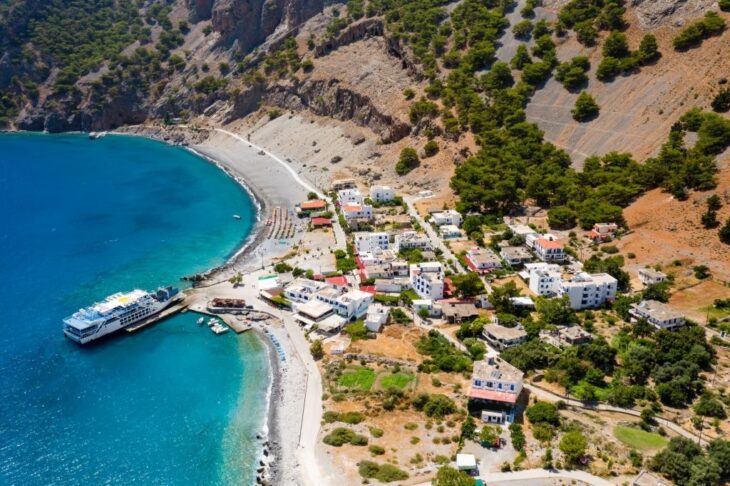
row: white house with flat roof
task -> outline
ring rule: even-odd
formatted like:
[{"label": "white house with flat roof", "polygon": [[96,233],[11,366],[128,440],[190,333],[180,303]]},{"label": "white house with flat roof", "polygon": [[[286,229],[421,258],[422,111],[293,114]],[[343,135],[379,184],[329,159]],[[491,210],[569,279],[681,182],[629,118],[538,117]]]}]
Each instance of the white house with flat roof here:
[{"label": "white house with flat roof", "polygon": [[364,197],[360,191],[356,188],[348,188],[337,191],[337,199],[341,206],[348,204],[364,204]]},{"label": "white house with flat roof", "polygon": [[460,238],[463,236],[461,230],[457,226],[453,225],[444,225],[439,227],[439,233],[443,239],[449,239]]},{"label": "white house with flat roof", "polygon": [[431,213],[431,221],[435,226],[452,225],[456,226],[460,226],[463,220],[462,215],[458,211],[451,209],[439,212]]},{"label": "white house with flat roof", "polygon": [[359,232],[354,234],[355,249],[358,255],[362,253],[369,253],[375,251],[376,249],[385,250],[389,249],[389,235],[385,232]]},{"label": "white house with flat roof", "polygon": [[632,322],[641,319],[645,319],[656,328],[660,330],[665,329],[670,330],[675,329],[684,325],[686,321],[683,315],[667,304],[653,300],[644,300],[640,302],[632,304],[629,312],[632,317]]},{"label": "white house with flat roof", "polygon": [[423,299],[436,300],[442,299],[444,294],[444,273],[443,266],[438,262],[423,262],[410,265],[410,276],[411,286]]},{"label": "white house with flat roof", "polygon": [[529,271],[529,287],[531,291],[537,295],[549,297],[557,295],[560,291],[560,287],[562,279],[561,274],[559,270],[555,270],[540,268],[534,268]]},{"label": "white house with flat roof", "polygon": [[516,346],[527,341],[527,333],[520,327],[507,327],[496,324],[489,324],[483,327],[482,335],[490,345],[496,349],[501,351],[510,347]]},{"label": "white house with flat roof", "polygon": [[370,200],[381,203],[390,201],[394,199],[396,195],[394,189],[388,186],[377,185],[370,188]]},{"label": "white house with flat roof", "polygon": [[575,310],[597,307],[601,306],[607,301],[611,302],[616,299],[617,287],[617,280],[609,274],[605,273],[590,274],[582,272],[569,279],[561,281],[559,296],[567,295],[569,299],[571,307]]},{"label": "white house with flat roof", "polygon": [[468,267],[472,270],[479,273],[486,273],[497,269],[502,268],[502,260],[490,249],[476,247],[467,251],[465,258]]},{"label": "white house with flat roof", "polygon": [[329,288],[329,285],[323,282],[300,278],[291,282],[284,290],[284,297],[293,302],[307,302],[313,299],[317,293],[324,289]]},{"label": "white house with flat roof", "polygon": [[347,320],[350,320],[362,317],[366,312],[369,306],[373,301],[373,294],[359,290],[351,290],[343,294],[333,289],[324,289],[316,294],[316,299],[331,306],[337,314],[343,317]]},{"label": "white house with flat roof", "polygon": [[390,309],[389,308],[378,303],[369,305],[364,323],[369,330],[373,332],[379,332],[383,326],[387,323]]},{"label": "white house with flat roof", "polygon": [[667,280],[667,274],[659,271],[652,268],[643,268],[638,271],[639,280],[646,286],[657,284],[663,282]]},{"label": "white house with flat roof", "polygon": [[505,262],[512,267],[518,267],[530,262],[531,262],[533,257],[527,249],[521,246],[508,246],[501,248],[500,255]]},{"label": "white house with flat roof", "polygon": [[409,249],[415,249],[426,250],[431,249],[431,244],[427,235],[415,232],[416,231],[406,231],[395,236],[394,241],[394,248],[396,252]]}]

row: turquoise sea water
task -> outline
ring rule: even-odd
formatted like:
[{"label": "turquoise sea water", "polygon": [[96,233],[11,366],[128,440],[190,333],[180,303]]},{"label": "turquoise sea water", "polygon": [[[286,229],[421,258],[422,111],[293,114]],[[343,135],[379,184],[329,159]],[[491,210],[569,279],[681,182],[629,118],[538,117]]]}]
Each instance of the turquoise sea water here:
[{"label": "turquoise sea water", "polygon": [[217,168],[184,150],[140,138],[109,136],[92,142],[82,135],[0,134],[0,390],[0,484],[252,484],[260,447],[255,438],[264,423],[268,370],[265,349],[254,335],[216,335],[195,324],[196,314],[182,314],[132,336],[124,332],[87,347],[80,347],[62,337],[61,318],[116,291],[180,284],[179,277],[222,264],[240,245],[255,224],[255,208],[246,192]]}]

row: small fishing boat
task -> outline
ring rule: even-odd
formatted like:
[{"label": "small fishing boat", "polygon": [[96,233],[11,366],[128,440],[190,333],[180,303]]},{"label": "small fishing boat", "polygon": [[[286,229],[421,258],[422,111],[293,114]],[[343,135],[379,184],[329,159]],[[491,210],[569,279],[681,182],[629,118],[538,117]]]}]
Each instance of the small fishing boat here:
[{"label": "small fishing boat", "polygon": [[216,325],[211,326],[211,330],[214,334],[219,335],[226,333],[230,329],[226,326],[222,325],[218,323],[214,324]]},{"label": "small fishing boat", "polygon": [[198,326],[203,324],[205,320],[204,317],[200,317],[197,321]]},{"label": "small fishing boat", "polygon": [[234,214],[233,217],[234,219],[239,220],[241,219],[241,216],[237,214]]}]

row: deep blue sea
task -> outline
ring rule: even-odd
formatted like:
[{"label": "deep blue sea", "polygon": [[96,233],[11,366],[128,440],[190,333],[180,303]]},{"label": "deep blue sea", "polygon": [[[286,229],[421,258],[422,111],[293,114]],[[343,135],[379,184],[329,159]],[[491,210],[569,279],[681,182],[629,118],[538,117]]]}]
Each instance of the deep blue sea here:
[{"label": "deep blue sea", "polygon": [[206,327],[197,327],[194,313],[182,314],[132,336],[124,332],[87,347],[79,346],[62,337],[61,318],[114,292],[180,283],[179,278],[223,263],[238,249],[255,224],[255,208],[246,191],[214,166],[184,150],[137,137],[111,136],[93,141],[82,135],[0,134],[0,429],[0,484],[252,484],[260,447],[255,438],[265,420],[268,367],[264,346],[253,334],[214,336]]}]

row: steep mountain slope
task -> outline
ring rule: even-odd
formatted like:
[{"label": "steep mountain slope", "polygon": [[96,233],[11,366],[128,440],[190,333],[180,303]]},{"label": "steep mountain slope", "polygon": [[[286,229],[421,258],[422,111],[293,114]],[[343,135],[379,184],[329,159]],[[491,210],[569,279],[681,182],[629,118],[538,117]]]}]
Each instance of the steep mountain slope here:
[{"label": "steep mountain slope", "polygon": [[[640,161],[655,154],[666,138],[670,128],[687,110],[693,107],[708,109],[713,98],[720,88],[719,81],[730,76],[730,64],[729,33],[706,39],[701,47],[678,53],[673,48],[671,42],[681,29],[676,23],[686,24],[690,19],[679,20],[679,16],[652,14],[644,11],[645,1],[625,15],[630,27],[626,31],[630,47],[636,49],[643,35],[648,31],[656,36],[662,56],[655,64],[642,68],[640,72],[618,77],[609,83],[596,80],[595,72],[601,60],[601,42],[595,47],[584,47],[571,33],[558,47],[558,57],[562,62],[578,55],[588,56],[592,66],[586,90],[591,93],[602,108],[599,116],[588,124],[574,121],[571,112],[578,94],[569,92],[553,77],[532,98],[527,108],[527,117],[545,131],[546,138],[570,153],[574,161],[579,165],[587,156],[615,151],[627,151]],[[693,2],[694,6],[678,3],[679,11],[701,15],[708,2]],[[651,30],[644,30],[643,25],[651,26]],[[653,2],[651,8],[659,8]],[[662,10],[670,8],[665,4]]]}]

